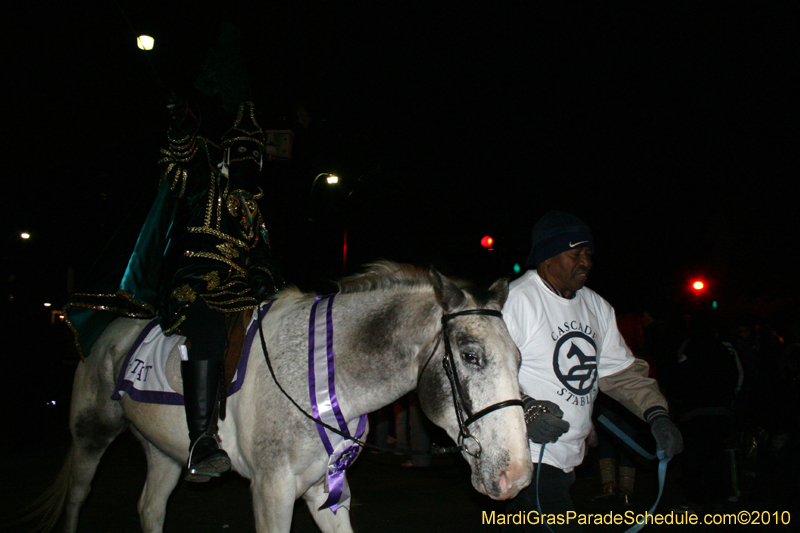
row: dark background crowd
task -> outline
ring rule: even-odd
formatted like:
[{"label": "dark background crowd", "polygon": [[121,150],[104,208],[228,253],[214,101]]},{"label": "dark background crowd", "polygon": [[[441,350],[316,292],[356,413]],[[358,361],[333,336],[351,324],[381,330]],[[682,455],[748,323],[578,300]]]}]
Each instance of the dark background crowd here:
[{"label": "dark background crowd", "polygon": [[[671,414],[683,433],[685,449],[670,466],[679,468],[683,502],[677,509],[698,512],[720,512],[760,505],[786,510],[796,508],[795,494],[798,488],[798,462],[800,421],[797,410],[800,400],[800,341],[796,309],[786,308],[783,314],[771,317],[759,316],[752,312],[727,314],[698,302],[680,315],[655,319],[648,314],[622,314],[622,321],[640,323],[641,336],[630,340],[625,328],[620,328],[637,356],[645,358],[651,364],[651,375],[656,378],[669,401]],[[646,440],[647,431],[632,421],[633,425]],[[623,446],[625,456],[633,454]],[[620,409],[605,402],[613,411]]]}]

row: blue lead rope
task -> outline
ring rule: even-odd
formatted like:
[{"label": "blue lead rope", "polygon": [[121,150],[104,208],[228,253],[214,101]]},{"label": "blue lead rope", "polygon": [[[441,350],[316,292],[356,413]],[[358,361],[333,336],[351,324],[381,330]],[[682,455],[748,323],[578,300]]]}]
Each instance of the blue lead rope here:
[{"label": "blue lead rope", "polygon": [[[658,468],[659,492],[655,502],[649,511],[649,514],[653,514],[662,496],[665,483],[667,464],[669,460],[664,450],[658,449],[655,456],[646,451],[628,435],[626,434],[606,417],[604,415],[600,415],[597,420],[632,449],[645,458],[651,460],[658,459],[659,463]],[[646,523],[646,519],[628,529],[625,533],[635,533],[642,529]]]},{"label": "blue lead rope", "polygon": [[[655,502],[647,513],[653,515],[659,503],[662,496],[665,483],[667,466],[669,460],[664,450],[657,450],[656,456],[646,451],[630,437],[603,415],[600,415],[597,420],[632,449],[638,453],[643,457],[650,460],[659,459],[658,472],[659,490],[657,498]],[[539,499],[539,474],[543,459],[545,444],[541,444],[538,465],[536,471],[536,496],[539,515],[543,515]],[[641,530],[646,524],[646,520],[642,520],[625,531],[624,533],[635,533]],[[548,530],[553,531],[545,524]]]}]

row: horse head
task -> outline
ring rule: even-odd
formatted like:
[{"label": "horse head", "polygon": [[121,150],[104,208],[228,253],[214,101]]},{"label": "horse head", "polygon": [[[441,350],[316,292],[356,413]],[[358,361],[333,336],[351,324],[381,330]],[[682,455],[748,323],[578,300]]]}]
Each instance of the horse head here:
[{"label": "horse head", "polygon": [[441,312],[443,326],[433,354],[421,362],[418,391],[422,408],[428,418],[441,427],[461,446],[461,453],[470,465],[472,472],[472,484],[477,491],[499,500],[512,498],[531,481],[532,465],[521,405],[518,375],[520,364],[519,351],[510,336],[500,314],[508,293],[508,281],[504,279],[496,281],[488,290],[454,282],[431,268],[430,276]]}]

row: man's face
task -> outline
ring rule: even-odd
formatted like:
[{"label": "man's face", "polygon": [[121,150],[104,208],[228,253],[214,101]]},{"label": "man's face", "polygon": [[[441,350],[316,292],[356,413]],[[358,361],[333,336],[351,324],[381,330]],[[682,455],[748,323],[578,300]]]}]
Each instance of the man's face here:
[{"label": "man's face", "polygon": [[589,271],[592,265],[592,251],[588,246],[565,251],[544,261],[537,269],[544,278],[553,285],[567,298],[585,285]]}]

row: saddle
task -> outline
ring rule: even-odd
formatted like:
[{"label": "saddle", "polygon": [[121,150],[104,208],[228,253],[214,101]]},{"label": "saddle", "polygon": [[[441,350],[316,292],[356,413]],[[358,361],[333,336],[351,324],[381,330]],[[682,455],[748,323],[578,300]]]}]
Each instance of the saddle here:
[{"label": "saddle", "polygon": [[227,349],[224,359],[224,371],[222,375],[222,381],[220,389],[220,396],[218,410],[219,419],[224,420],[226,415],[226,408],[227,392],[235,376],[238,364],[241,357],[248,325],[252,319],[253,309],[231,313],[231,319],[229,325]]}]

